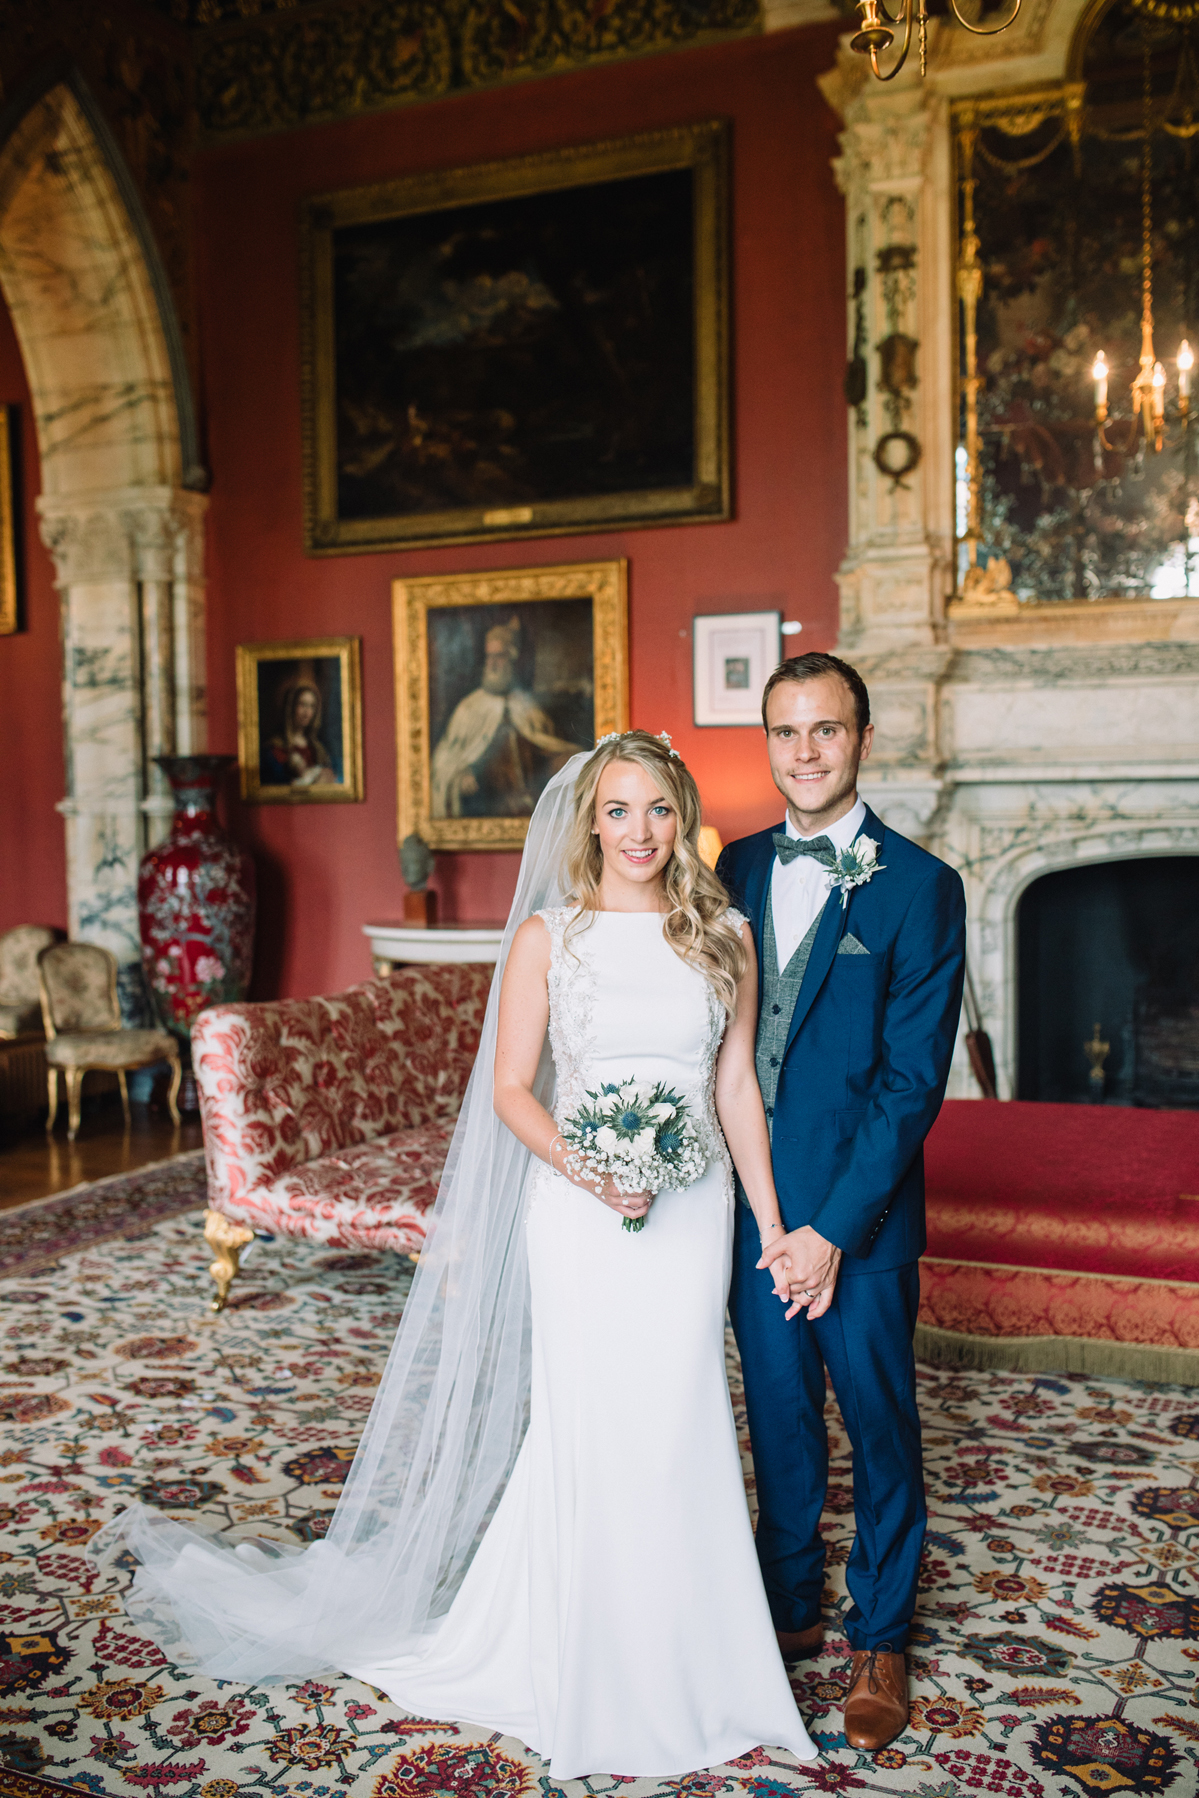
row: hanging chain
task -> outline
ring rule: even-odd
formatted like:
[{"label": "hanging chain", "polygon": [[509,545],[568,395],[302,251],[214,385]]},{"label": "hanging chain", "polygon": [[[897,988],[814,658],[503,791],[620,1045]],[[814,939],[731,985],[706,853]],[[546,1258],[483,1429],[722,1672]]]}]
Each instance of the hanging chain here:
[{"label": "hanging chain", "polygon": [[1143,88],[1143,137],[1141,194],[1142,224],[1142,247],[1143,331],[1147,328],[1152,342],[1152,92],[1151,46],[1148,28],[1144,33]]}]

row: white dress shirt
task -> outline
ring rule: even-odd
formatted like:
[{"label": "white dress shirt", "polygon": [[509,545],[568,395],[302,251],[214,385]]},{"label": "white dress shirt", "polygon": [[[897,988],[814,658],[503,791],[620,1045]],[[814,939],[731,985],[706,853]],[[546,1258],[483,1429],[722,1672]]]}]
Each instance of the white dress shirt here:
[{"label": "white dress shirt", "polygon": [[[773,869],[771,899],[779,972],[784,970],[821,910],[830,893],[828,871],[814,857],[798,855],[785,867],[776,855]],[[828,827],[814,834],[828,837],[837,853],[849,847],[864,825],[866,808],[860,796],[848,813]],[[786,835],[797,840],[801,837],[788,813],[785,826]]]}]

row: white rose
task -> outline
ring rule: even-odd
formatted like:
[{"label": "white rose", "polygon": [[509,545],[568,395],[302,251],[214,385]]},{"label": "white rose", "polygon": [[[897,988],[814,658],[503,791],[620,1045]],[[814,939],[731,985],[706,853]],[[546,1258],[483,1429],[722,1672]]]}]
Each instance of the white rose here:
[{"label": "white rose", "polygon": [[635,1082],[628,1082],[619,1089],[619,1098],[626,1103],[633,1101],[637,1095],[637,1086]]},{"label": "white rose", "polygon": [[859,838],[855,845],[859,860],[865,869],[873,867],[877,859],[878,849],[878,844],[875,840],[867,838]]},{"label": "white rose", "polygon": [[675,1107],[663,1102],[651,1106],[648,1114],[651,1119],[659,1123],[667,1121],[675,1115]]},{"label": "white rose", "polygon": [[633,1140],[639,1154],[650,1155],[655,1151],[656,1133],[653,1127],[649,1127],[640,1131]]},{"label": "white rose", "polygon": [[596,1133],[596,1144],[599,1149],[608,1154],[615,1152],[618,1146],[619,1140],[614,1130],[609,1126],[602,1126]]}]

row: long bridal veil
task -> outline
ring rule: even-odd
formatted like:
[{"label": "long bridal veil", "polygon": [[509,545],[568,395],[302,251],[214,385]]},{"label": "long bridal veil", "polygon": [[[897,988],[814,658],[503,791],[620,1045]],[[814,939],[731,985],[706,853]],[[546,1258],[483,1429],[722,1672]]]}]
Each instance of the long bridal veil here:
[{"label": "long bridal veil", "polygon": [[[414,1647],[448,1609],[511,1472],[526,1427],[530,1380],[530,1325],[523,1213],[531,1155],[495,1117],[492,1100],[500,982],[515,931],[529,915],[563,901],[561,861],[572,812],[574,783],[587,756],[577,754],[549,783],[533,814],[475,1063],[450,1149],[427,1240],[379,1390],[326,1538],[307,1548],[209,1536],[136,1503],[94,1538],[93,1553],[103,1561],[126,1549],[141,1563],[125,1603],[130,1616],[175,1659],[191,1662],[213,1677],[251,1683],[376,1664]],[[552,1105],[553,1071],[547,1048],[538,1075],[537,1097]]]}]

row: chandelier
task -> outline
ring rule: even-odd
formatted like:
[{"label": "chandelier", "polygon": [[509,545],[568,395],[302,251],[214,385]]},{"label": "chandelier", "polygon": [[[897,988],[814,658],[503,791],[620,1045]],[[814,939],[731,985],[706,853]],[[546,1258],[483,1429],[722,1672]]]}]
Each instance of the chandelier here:
[{"label": "chandelier", "polygon": [[[929,19],[925,0],[900,0],[900,10],[893,17],[887,10],[886,0],[857,0],[857,10],[860,16],[859,28],[850,44],[850,50],[869,57],[874,75],[881,81],[889,81],[897,75],[905,64],[911,43],[913,23],[917,28],[922,78],[927,72],[927,30]],[[984,28],[971,24],[958,9],[957,0],[948,0],[952,15],[963,28],[974,35],[989,37],[1006,30],[1015,20],[1021,9],[1022,0],[1017,0],[1010,17],[996,27]],[[888,50],[896,38],[894,28],[903,25],[902,45],[894,66],[884,75],[879,64],[879,53]]]},{"label": "chandelier", "polygon": [[[1140,433],[1146,449],[1163,450],[1167,377],[1163,363],[1157,359],[1154,343],[1152,272],[1152,146],[1154,130],[1150,39],[1146,31],[1143,53],[1143,99],[1141,176],[1142,247],[1141,258],[1142,288],[1141,347],[1138,371],[1130,386],[1131,417],[1109,422],[1108,403],[1109,366],[1103,349],[1096,354],[1091,372],[1094,383],[1095,418],[1098,441],[1104,450],[1128,456],[1135,451]],[[1178,415],[1185,436],[1189,429],[1189,406],[1194,355],[1186,337],[1182,338],[1176,355]],[[1173,125],[1163,116],[1163,128],[1175,135],[1189,138],[1199,132],[1188,107],[1181,125]],[[1179,68],[1179,83],[1185,75],[1189,52],[1185,52]]]}]

